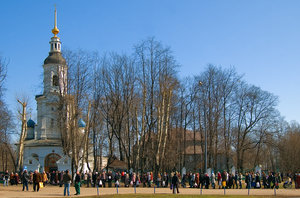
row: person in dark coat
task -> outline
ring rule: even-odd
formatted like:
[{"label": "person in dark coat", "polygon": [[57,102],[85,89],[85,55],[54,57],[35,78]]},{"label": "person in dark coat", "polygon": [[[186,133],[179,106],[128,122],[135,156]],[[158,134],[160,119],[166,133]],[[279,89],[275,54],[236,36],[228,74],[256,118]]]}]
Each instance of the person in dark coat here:
[{"label": "person in dark coat", "polygon": [[33,190],[38,192],[40,188],[39,183],[42,182],[42,177],[40,173],[36,170],[33,175]]},{"label": "person in dark coat", "polygon": [[238,188],[238,175],[237,171],[234,175],[234,182],[233,189],[235,184],[236,188],[237,190]]},{"label": "person in dark coat", "polygon": [[50,179],[50,183],[53,184],[55,183],[55,171],[52,171],[51,174]]},{"label": "person in dark coat", "polygon": [[92,173],[90,172],[88,172],[87,179],[87,187],[89,187],[91,183],[92,175]]},{"label": "person in dark coat", "polygon": [[107,175],[108,185],[108,187],[112,187],[112,184],[113,176],[111,171],[109,171]]},{"label": "person in dark coat", "polygon": [[251,177],[250,173],[247,172],[245,178],[246,188],[249,189],[251,188]]},{"label": "person in dark coat", "polygon": [[177,173],[175,172],[173,177],[172,178],[172,182],[173,194],[176,194],[175,187],[177,191],[177,195],[179,192],[179,188],[178,190],[179,184],[178,186],[179,180],[177,176]]},{"label": "person in dark coat", "polygon": [[74,195],[80,195],[80,191],[81,179],[79,171],[77,171],[75,178],[75,188],[76,194]]},{"label": "person in dark coat", "polygon": [[206,173],[204,177],[204,179],[205,189],[209,189],[210,181],[210,179],[207,173]]},{"label": "person in dark coat", "polygon": [[146,187],[147,179],[147,177],[145,173],[144,173],[142,177],[143,188],[144,187]]},{"label": "person in dark coat", "polygon": [[201,189],[203,189],[205,182],[204,178],[204,174],[202,172],[200,175],[200,183],[199,188],[201,184]]},{"label": "person in dark coat", "polygon": [[223,171],[222,175],[221,173],[222,184],[222,188],[226,188],[226,185],[227,181],[226,183],[227,179],[227,175],[226,171]]},{"label": "person in dark coat", "polygon": [[27,171],[26,169],[22,175],[22,179],[21,177],[23,185],[23,190],[22,191],[26,190],[25,189],[25,186],[27,191],[28,191],[28,187],[29,175]]},{"label": "person in dark coat", "polygon": [[3,177],[4,181],[3,186],[8,186],[8,180],[10,175],[9,174],[8,170],[7,169],[4,175],[4,179]]},{"label": "person in dark coat", "polygon": [[268,188],[272,187],[273,186],[274,188],[273,184],[274,186],[273,180],[273,176],[271,172],[269,172],[268,179],[267,178],[268,184]]},{"label": "person in dark coat", "polygon": [[261,184],[260,177],[259,173],[256,173],[255,180],[255,188],[261,188]]},{"label": "person in dark coat", "polygon": [[229,174],[228,183],[228,188],[231,189],[233,185],[233,175],[231,174]]},{"label": "person in dark coat", "polygon": [[264,189],[268,188],[267,182],[267,178],[265,173],[263,171],[262,176],[262,178]]},{"label": "person in dark coat", "polygon": [[120,180],[119,182],[120,178],[120,173],[117,172],[114,177],[115,185],[115,187],[119,187],[120,185]]},{"label": "person in dark coat", "polygon": [[165,187],[168,187],[169,177],[167,173],[165,171],[163,179],[165,182]]},{"label": "person in dark coat", "polygon": [[70,174],[69,175],[69,170],[66,170],[65,174],[63,175],[64,191],[64,196],[66,196],[66,191],[67,193],[67,195],[70,196],[70,186],[72,178]]},{"label": "person in dark coat", "polygon": [[98,173],[97,172],[93,172],[92,177],[92,182],[93,182],[92,186],[95,187],[97,186],[97,175]]}]

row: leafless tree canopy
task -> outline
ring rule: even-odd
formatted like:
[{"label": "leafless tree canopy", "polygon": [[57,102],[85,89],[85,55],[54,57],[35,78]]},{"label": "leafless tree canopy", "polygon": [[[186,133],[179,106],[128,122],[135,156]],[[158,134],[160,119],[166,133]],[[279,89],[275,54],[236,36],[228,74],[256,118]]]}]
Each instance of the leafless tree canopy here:
[{"label": "leafless tree canopy", "polygon": [[[230,169],[233,165],[242,171],[254,168],[257,164],[269,170],[297,171],[300,162],[295,160],[299,154],[299,124],[295,123],[290,124],[286,123],[277,110],[278,98],[270,93],[246,82],[240,74],[232,67],[226,69],[212,65],[204,66],[202,72],[181,80],[177,70],[178,64],[170,48],[165,46],[153,38],[149,38],[135,45],[131,54],[107,53],[101,56],[94,52],[66,50],[63,54],[68,63],[67,76],[65,80],[58,79],[58,83],[65,83],[57,102],[59,118],[58,122],[61,130],[64,152],[71,157],[74,170],[79,168],[79,163],[81,159],[88,161],[89,156],[94,156],[94,171],[102,169],[102,156],[108,157],[108,165],[116,158],[127,163],[127,169],[133,169],[137,171],[169,171],[186,167],[192,171],[204,170],[204,149],[205,134],[207,134],[208,167],[215,170]],[[0,60],[0,89],[5,78],[5,65]],[[81,133],[78,129],[78,121],[81,117],[86,122],[85,133]]]},{"label": "leafless tree canopy", "polygon": [[[66,153],[73,153],[83,149],[85,154],[78,156],[71,154],[76,169],[81,156],[87,158],[92,151],[94,158],[94,169],[99,170],[102,165],[102,156],[108,156],[108,167],[113,159],[117,158],[127,163],[128,170],[132,168],[138,171],[168,171],[185,167],[194,170],[204,169],[204,134],[207,133],[208,166],[216,170],[229,169],[234,165],[241,171],[251,169],[257,165],[262,165],[264,169],[277,169],[284,165],[278,162],[279,156],[277,151],[281,148],[278,142],[287,132],[281,128],[284,122],[277,110],[278,98],[272,94],[248,83],[236,71],[233,67],[226,69],[209,64],[202,72],[192,78],[179,79],[177,69],[178,65],[171,50],[153,38],[149,38],[135,45],[132,55],[108,53],[100,57],[97,53],[81,51],[68,51],[64,53],[68,64],[68,95],[73,105],[69,118],[68,133],[65,140]],[[79,118],[84,118],[87,122],[86,132],[84,136],[77,135],[76,124]]]},{"label": "leafless tree canopy", "polygon": [[0,56],[0,121],[1,119],[0,126],[0,171],[10,170],[14,170],[16,165],[16,158],[15,153],[11,145],[11,142],[10,133],[13,126],[11,113],[8,108],[3,99],[3,95],[5,90],[5,83],[7,71],[7,64],[8,64],[2,56]]}]

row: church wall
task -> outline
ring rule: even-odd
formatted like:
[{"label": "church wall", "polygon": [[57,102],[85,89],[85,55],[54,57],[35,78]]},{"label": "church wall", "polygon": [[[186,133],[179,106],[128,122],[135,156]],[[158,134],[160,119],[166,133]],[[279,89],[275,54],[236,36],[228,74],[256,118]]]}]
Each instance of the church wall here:
[{"label": "church wall", "polygon": [[38,122],[36,139],[59,139],[61,138],[60,133],[58,127],[57,118],[57,114],[55,105],[55,101],[58,97],[49,95],[47,97],[43,96],[43,98],[39,98],[38,97],[37,102]]},{"label": "church wall", "polygon": [[[62,149],[62,147],[54,146],[42,146],[38,147],[25,147],[24,156],[25,161],[24,162],[24,166],[27,166],[27,170],[30,171],[34,171],[38,166],[40,171],[44,171],[45,169],[45,159],[47,156],[48,155],[52,153],[58,154],[60,157],[64,157]],[[29,160],[31,160],[33,156],[34,156],[37,155],[38,157],[37,162],[40,164],[33,164],[35,163],[33,159],[32,164],[29,164]],[[70,163],[64,166],[62,170],[70,169],[71,167]]]}]

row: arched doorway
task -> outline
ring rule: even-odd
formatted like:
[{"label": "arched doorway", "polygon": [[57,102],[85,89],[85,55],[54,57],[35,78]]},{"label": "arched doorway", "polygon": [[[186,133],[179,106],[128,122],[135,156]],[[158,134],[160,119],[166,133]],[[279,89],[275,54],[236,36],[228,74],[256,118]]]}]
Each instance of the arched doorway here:
[{"label": "arched doorway", "polygon": [[61,157],[61,156],[55,153],[52,153],[50,154],[45,157],[44,170],[47,172],[57,171],[58,170],[57,163],[56,163]]}]

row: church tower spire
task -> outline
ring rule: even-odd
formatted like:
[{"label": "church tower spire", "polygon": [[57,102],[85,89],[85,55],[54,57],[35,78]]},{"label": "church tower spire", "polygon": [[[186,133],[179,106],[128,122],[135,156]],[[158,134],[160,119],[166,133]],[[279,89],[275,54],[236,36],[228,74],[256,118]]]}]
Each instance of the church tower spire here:
[{"label": "church tower spire", "polygon": [[52,30],[53,35],[54,33],[54,37],[58,37],[56,36],[59,32],[59,29],[57,27],[57,14],[56,7],[55,5],[55,9],[54,22],[54,28]]},{"label": "church tower spire", "polygon": [[57,37],[58,32],[59,34],[59,29],[57,27],[57,14],[56,7],[55,5],[54,20],[54,28],[52,29],[52,33],[55,35],[51,38],[50,45],[50,52],[61,52],[61,43],[59,37]]}]

